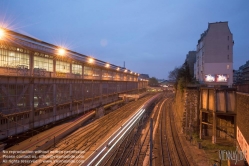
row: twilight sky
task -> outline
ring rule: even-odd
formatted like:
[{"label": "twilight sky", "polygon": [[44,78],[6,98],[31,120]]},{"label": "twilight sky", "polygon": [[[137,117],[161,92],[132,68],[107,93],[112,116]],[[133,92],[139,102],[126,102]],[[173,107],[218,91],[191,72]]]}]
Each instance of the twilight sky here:
[{"label": "twilight sky", "polygon": [[69,49],[86,55],[90,55],[96,58],[119,66],[123,66],[124,60],[127,68],[135,72],[145,73],[158,78],[163,78],[167,79],[169,71],[182,64],[188,51],[196,49],[197,42],[201,35],[208,27],[208,22],[228,21],[230,29],[233,34],[234,40],[234,70],[249,60],[249,0],[193,0],[189,1],[183,0],[103,0],[96,1],[90,0],[23,0],[0,0],[0,25],[15,31],[21,33],[37,38],[43,41],[65,47]]}]

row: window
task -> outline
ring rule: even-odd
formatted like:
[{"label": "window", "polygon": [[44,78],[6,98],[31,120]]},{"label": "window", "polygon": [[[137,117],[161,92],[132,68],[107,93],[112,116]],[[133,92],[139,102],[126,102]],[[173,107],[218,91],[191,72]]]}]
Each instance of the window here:
[{"label": "window", "polygon": [[24,53],[11,51],[3,49],[0,49],[0,66],[5,67],[9,67],[14,68],[18,67],[25,68],[29,69],[29,55]]},{"label": "window", "polygon": [[75,74],[82,75],[82,65],[74,64],[72,64],[72,73]]},{"label": "window", "polygon": [[93,76],[95,77],[99,77],[101,73],[101,70],[96,68],[93,68]]},{"label": "window", "polygon": [[85,66],[84,67],[84,75],[87,76],[92,76],[93,72],[91,67]]},{"label": "window", "polygon": [[45,69],[47,71],[53,72],[53,59],[46,58],[34,56],[34,69]]},{"label": "window", "polygon": [[115,74],[115,79],[120,79],[120,74],[121,73],[117,72]]},{"label": "window", "polygon": [[70,63],[61,61],[56,61],[56,70],[57,72],[68,73],[70,72]]},{"label": "window", "polygon": [[108,71],[104,70],[102,70],[102,77],[104,78],[109,76],[109,75]]},{"label": "window", "polygon": [[229,69],[229,67],[231,66],[227,65],[227,69]]}]

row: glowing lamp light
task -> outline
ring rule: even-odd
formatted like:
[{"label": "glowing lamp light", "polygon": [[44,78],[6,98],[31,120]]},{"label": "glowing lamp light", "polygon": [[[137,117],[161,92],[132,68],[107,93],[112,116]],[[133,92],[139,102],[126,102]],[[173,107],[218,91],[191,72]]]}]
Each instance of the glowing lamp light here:
[{"label": "glowing lamp light", "polygon": [[127,70],[123,71],[126,72],[127,72]]},{"label": "glowing lamp light", "polygon": [[5,33],[3,29],[0,28],[0,40],[4,37]]},{"label": "glowing lamp light", "polygon": [[110,68],[110,63],[109,65],[108,63],[104,66],[108,68],[109,66]]},{"label": "glowing lamp light", "polygon": [[119,71],[120,69],[118,66],[117,70]]},{"label": "glowing lamp light", "polygon": [[94,59],[93,58],[89,58],[88,61],[89,63],[93,63],[94,61]]},{"label": "glowing lamp light", "polygon": [[64,56],[62,55],[64,55],[66,51],[64,49],[60,48],[59,50],[58,48],[58,55]]}]

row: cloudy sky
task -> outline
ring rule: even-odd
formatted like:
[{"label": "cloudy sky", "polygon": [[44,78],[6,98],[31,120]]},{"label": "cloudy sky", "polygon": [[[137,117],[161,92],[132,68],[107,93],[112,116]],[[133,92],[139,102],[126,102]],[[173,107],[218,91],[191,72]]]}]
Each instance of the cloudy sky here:
[{"label": "cloudy sky", "polygon": [[206,30],[209,22],[228,21],[230,29],[234,36],[234,70],[249,60],[249,0],[243,0],[153,0],[101,0],[97,1],[89,0],[22,0],[0,0],[0,25],[21,33],[31,36],[50,43],[66,47],[69,49],[83,54],[90,55],[96,58],[119,66],[123,66],[124,60],[127,68],[135,72],[145,73],[158,78],[168,78],[168,72],[176,66],[180,66],[184,61],[187,53],[191,50],[195,50],[200,34]]}]

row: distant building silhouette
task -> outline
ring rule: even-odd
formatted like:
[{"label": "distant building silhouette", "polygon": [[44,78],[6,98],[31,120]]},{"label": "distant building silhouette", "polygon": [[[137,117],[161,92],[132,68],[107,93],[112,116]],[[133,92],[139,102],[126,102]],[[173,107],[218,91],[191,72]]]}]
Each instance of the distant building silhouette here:
[{"label": "distant building silhouette", "polygon": [[148,74],[140,74],[138,78],[143,79],[147,79],[148,80],[150,78]]},{"label": "distant building silhouette", "polygon": [[249,59],[244,65],[240,66],[238,70],[234,70],[234,84],[249,84]]},{"label": "distant building silhouette", "polygon": [[194,65],[196,61],[196,51],[189,51],[187,55],[186,56],[186,60],[189,66],[191,76],[194,77]]}]

